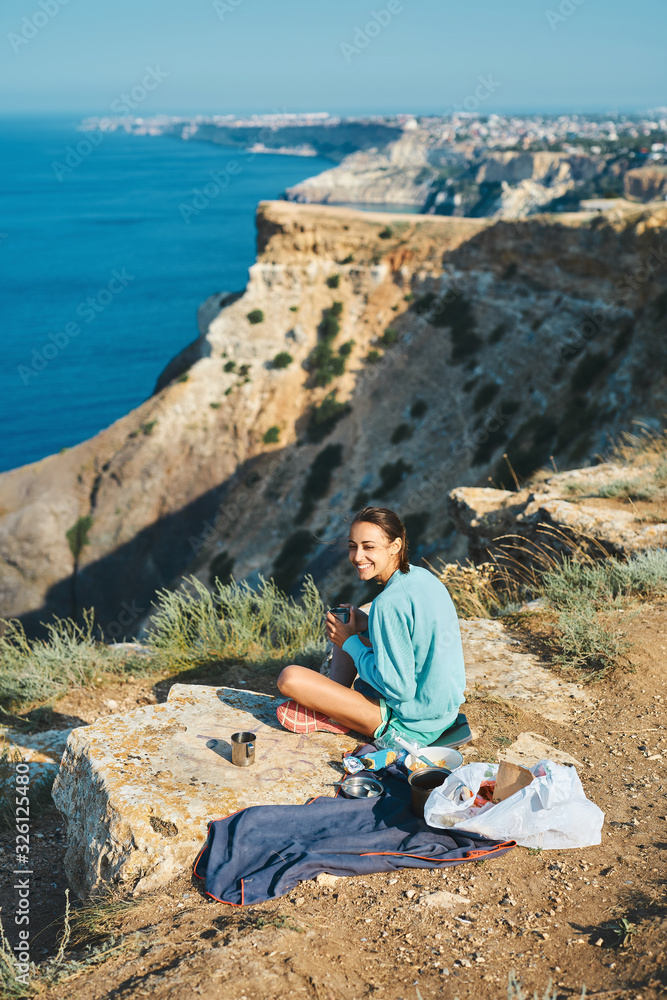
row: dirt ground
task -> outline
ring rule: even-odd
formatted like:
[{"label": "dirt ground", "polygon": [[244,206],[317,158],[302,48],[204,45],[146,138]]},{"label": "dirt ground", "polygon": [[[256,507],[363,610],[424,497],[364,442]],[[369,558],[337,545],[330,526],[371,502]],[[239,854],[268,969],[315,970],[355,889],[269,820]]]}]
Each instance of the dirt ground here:
[{"label": "dirt ground", "polygon": [[[321,1000],[483,998],[506,997],[509,972],[513,972],[530,996],[536,989],[541,999],[551,980],[559,998],[580,997],[584,985],[589,996],[651,1000],[667,993],[667,797],[667,667],[667,601],[638,605],[622,625],[632,645],[632,671],[621,671],[588,687],[595,709],[568,726],[556,724],[493,698],[473,695],[464,708],[477,734],[465,760],[491,760],[522,731],[536,732],[583,763],[579,770],[586,794],[606,812],[601,845],[580,851],[531,851],[519,847],[499,859],[469,863],[444,871],[414,871],[339,879],[329,886],[307,881],[286,897],[256,906],[234,908],[208,899],[188,870],[161,891],[117,898],[106,905],[77,911],[59,983],[41,992],[45,1000],[153,997],[159,1000],[195,997],[230,1000],[273,1000],[300,996]],[[33,942],[33,958],[38,961],[52,953],[63,924],[65,828],[55,809],[49,808],[33,822],[34,910],[43,929]],[[140,679],[68,693],[44,725],[71,725],[164,697],[169,684]],[[234,683],[275,693],[275,688],[250,671],[236,672]],[[459,900],[452,908],[431,907],[420,900],[444,888]],[[4,914],[13,912],[12,883],[5,878],[0,896]],[[6,859],[14,842],[11,832],[0,839]]]}]

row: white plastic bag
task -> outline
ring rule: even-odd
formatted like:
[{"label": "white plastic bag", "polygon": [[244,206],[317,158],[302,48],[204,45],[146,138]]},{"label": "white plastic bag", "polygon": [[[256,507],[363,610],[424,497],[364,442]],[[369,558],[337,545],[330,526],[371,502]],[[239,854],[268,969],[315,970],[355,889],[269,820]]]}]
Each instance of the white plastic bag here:
[{"label": "white plastic bag", "polygon": [[447,828],[476,833],[495,840],[514,840],[521,846],[551,849],[580,848],[600,844],[604,813],[586,797],[575,768],[543,760],[529,769],[534,776],[532,783],[498,804],[488,803],[478,807],[472,805],[483,780],[495,780],[498,764],[466,764],[452,772],[443,785],[435,789],[428,798],[424,812],[426,823],[432,827]]}]

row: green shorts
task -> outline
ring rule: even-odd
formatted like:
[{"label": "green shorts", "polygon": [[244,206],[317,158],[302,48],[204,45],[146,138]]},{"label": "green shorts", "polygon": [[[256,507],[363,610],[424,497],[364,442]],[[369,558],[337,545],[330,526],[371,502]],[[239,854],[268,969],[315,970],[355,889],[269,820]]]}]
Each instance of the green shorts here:
[{"label": "green shorts", "polygon": [[451,721],[447,721],[435,731],[420,730],[418,723],[412,725],[401,722],[382,696],[366,682],[357,676],[352,686],[354,690],[367,696],[376,699],[379,703],[382,721],[373,734],[373,739],[381,739],[391,743],[395,734],[411,742],[426,746],[436,741],[445,730],[456,721],[458,712],[453,712]]}]

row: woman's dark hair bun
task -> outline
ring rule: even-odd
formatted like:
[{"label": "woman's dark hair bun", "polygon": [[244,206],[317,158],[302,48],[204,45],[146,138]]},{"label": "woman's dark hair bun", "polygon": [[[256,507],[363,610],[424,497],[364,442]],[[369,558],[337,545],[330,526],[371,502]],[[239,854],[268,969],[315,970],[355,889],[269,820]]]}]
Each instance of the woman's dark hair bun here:
[{"label": "woman's dark hair bun", "polygon": [[375,524],[381,529],[391,543],[399,537],[402,543],[399,555],[399,570],[403,573],[408,573],[410,569],[408,554],[408,544],[405,526],[397,514],[389,508],[368,506],[362,509],[353,517],[351,524],[362,522]]}]

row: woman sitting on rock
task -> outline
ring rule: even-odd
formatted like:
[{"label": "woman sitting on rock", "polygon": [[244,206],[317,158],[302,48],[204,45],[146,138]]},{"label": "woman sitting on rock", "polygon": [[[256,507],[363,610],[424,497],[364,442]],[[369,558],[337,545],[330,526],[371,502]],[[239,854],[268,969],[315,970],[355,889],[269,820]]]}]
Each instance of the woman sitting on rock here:
[{"label": "woman sitting on rock", "polygon": [[306,733],[318,730],[344,734],[350,730],[391,743],[393,733],[424,746],[434,741],[456,720],[466,685],[459,625],[454,605],[444,585],[429,570],[409,565],[405,525],[393,511],[380,507],[366,507],[355,516],[349,531],[349,557],[361,581],[374,580],[385,587],[372,603],[369,617],[351,605],[348,625],[328,612],[325,631],[335,647],[329,677],[298,665],[285,666],[278,679],[278,689],[291,700],[280,705],[276,715],[283,726],[293,732]]}]

